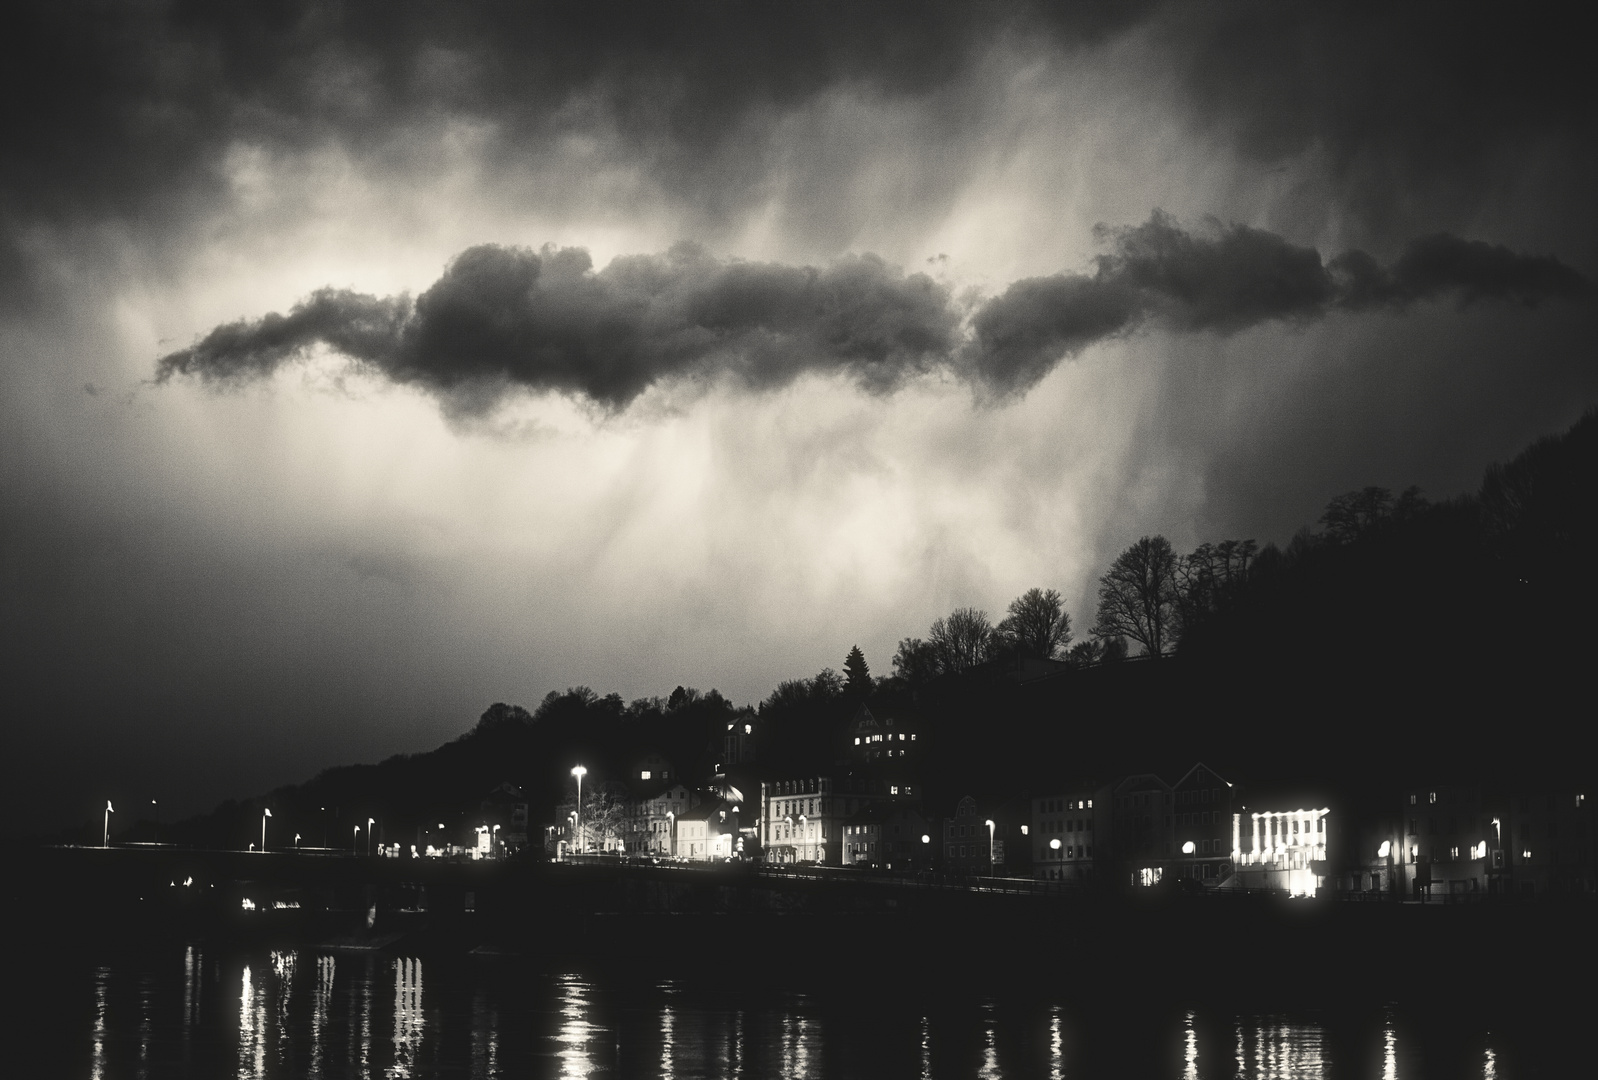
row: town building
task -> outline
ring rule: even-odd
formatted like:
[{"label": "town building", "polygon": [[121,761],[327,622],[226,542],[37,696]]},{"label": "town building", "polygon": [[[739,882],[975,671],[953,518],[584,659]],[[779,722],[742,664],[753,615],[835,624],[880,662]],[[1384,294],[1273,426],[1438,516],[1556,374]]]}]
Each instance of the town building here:
[{"label": "town building", "polygon": [[1039,796],[1030,800],[1030,824],[1028,840],[1031,853],[1032,877],[1041,880],[1085,884],[1095,878],[1099,870],[1111,862],[1111,787],[1088,783],[1063,788],[1059,793]]},{"label": "town building", "polygon": [[1301,798],[1279,803],[1245,802],[1232,815],[1232,863],[1235,869],[1235,886],[1245,889],[1285,892],[1293,896],[1314,897],[1332,879],[1335,885],[1336,873],[1328,866],[1330,808],[1316,805],[1317,799]]},{"label": "town building", "polygon": [[919,807],[906,801],[880,800],[867,803],[843,824],[843,866],[903,871],[930,870],[935,862],[930,828]]},{"label": "town building", "polygon": [[1153,772],[1130,775],[1116,785],[1111,810],[1113,855],[1133,886],[1154,886],[1165,880],[1166,868],[1176,856],[1174,794],[1170,785]]},{"label": "town building", "polygon": [[1174,861],[1167,870],[1212,887],[1227,879],[1233,873],[1233,785],[1201,762],[1194,765],[1172,788]]}]

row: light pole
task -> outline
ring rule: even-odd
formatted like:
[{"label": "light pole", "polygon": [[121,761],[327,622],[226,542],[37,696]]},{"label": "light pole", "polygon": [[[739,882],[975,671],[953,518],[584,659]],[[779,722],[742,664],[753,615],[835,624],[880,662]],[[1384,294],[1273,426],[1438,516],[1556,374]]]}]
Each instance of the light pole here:
[{"label": "light pole", "polygon": [[301,837],[300,833],[296,832],[294,838],[294,846],[297,851],[300,843]]},{"label": "light pole", "polygon": [[1190,856],[1190,878],[1196,880],[1196,845],[1193,840],[1188,840],[1183,843],[1182,851]]},{"label": "light pole", "polygon": [[494,824],[492,828],[490,836],[490,851],[491,855],[495,854],[498,850],[498,839],[497,834],[501,827],[501,824]]},{"label": "light pole", "polygon": [[1394,876],[1392,853],[1392,842],[1384,839],[1377,850],[1377,858],[1387,860],[1389,875],[1389,889],[1396,898],[1398,896],[1397,885]]},{"label": "light pole", "polygon": [[267,819],[273,816],[270,808],[264,808],[261,827],[262,834],[260,850],[264,853],[266,850],[266,823]]},{"label": "light pole", "polygon": [[375,824],[375,818],[369,817],[367,822],[368,840],[368,856],[372,854],[373,832],[372,826]]},{"label": "light pole", "polygon": [[996,856],[994,840],[995,830],[995,822],[991,819],[987,819],[985,823],[990,835],[990,877],[994,876],[994,872],[996,864]]},{"label": "light pole", "polygon": [[108,847],[109,843],[109,815],[114,812],[112,804],[108,799],[104,816],[103,847]]},{"label": "light pole", "polygon": [[352,835],[352,854],[358,854],[358,836],[362,826],[354,825]]},{"label": "light pole", "polygon": [[667,811],[668,825],[668,856],[674,860],[676,856],[675,829],[675,815],[673,811]]},{"label": "light pole", "polygon": [[571,773],[576,779],[577,789],[576,816],[576,829],[578,836],[579,851],[583,851],[584,847],[581,841],[581,822],[582,778],[586,775],[587,769],[579,763],[571,769]]},{"label": "light pole", "polygon": [[802,814],[799,816],[800,828],[800,833],[803,846],[803,850],[806,856],[806,861],[810,861],[813,857],[813,850],[811,845],[807,827],[807,815]]},{"label": "light pole", "polygon": [[157,800],[153,798],[150,801],[152,808],[152,814],[154,817],[154,842],[159,844],[159,813]]}]

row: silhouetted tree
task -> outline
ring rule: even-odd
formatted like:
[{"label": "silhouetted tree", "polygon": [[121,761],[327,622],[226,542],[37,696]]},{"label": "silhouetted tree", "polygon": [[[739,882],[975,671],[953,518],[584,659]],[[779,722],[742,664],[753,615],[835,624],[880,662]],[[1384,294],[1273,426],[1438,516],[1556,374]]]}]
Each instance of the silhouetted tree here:
[{"label": "silhouetted tree", "polygon": [[995,633],[1007,649],[1023,656],[1040,659],[1055,659],[1070,642],[1071,635],[1069,614],[1064,610],[1063,599],[1056,590],[1032,588],[1009,604],[1007,616],[995,627]]},{"label": "silhouetted tree", "polygon": [[848,694],[862,699],[869,695],[873,687],[873,683],[868,665],[861,650],[857,645],[851,647],[844,663],[845,690]]},{"label": "silhouetted tree", "polygon": [[896,676],[912,686],[921,685],[938,675],[941,670],[936,650],[931,643],[918,638],[906,638],[901,640],[892,661]]},{"label": "silhouetted tree", "polygon": [[936,620],[930,629],[929,642],[936,654],[939,666],[943,673],[956,674],[966,671],[989,658],[993,639],[993,628],[985,612],[970,607],[957,609],[947,617]]},{"label": "silhouetted tree", "polygon": [[1179,633],[1184,634],[1204,619],[1231,603],[1245,585],[1249,568],[1257,552],[1257,546],[1254,540],[1228,540],[1217,544],[1205,543],[1177,562]]},{"label": "silhouetted tree", "polygon": [[1168,541],[1162,536],[1144,536],[1118,556],[1100,582],[1097,622],[1092,633],[1102,638],[1121,636],[1140,643],[1148,656],[1159,658],[1174,646],[1177,626],[1177,605],[1180,593],[1177,577],[1177,559]]}]

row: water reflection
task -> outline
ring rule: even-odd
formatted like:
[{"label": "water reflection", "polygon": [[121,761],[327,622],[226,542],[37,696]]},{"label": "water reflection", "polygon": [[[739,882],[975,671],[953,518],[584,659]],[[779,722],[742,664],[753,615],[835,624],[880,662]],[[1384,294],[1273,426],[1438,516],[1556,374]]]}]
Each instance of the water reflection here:
[{"label": "water reflection", "polygon": [[[1522,1028],[1495,1013],[1495,1030],[1378,1005],[1335,1013],[1218,1014],[1204,1007],[1170,1012],[1113,1003],[981,996],[978,991],[909,988],[864,999],[853,989],[802,994],[786,988],[752,993],[723,983],[637,982],[467,961],[280,951],[232,956],[214,947],[179,946],[158,961],[118,962],[76,968],[75,1074],[97,1078],[176,1075],[240,1077],[468,1077],[485,1080],[514,1076],[693,1078],[752,1077],[809,1080],[822,1075],[1021,1078],[1154,1075],[1170,1080],[1324,1080],[1332,1075],[1388,1080],[1465,1072],[1489,1079],[1528,1074]],[[1451,1064],[1440,1073],[1430,1055],[1440,1046]],[[219,980],[224,992],[205,994],[206,984]]]},{"label": "water reflection", "polygon": [[103,965],[95,969],[93,978],[95,1005],[91,1042],[91,1080],[103,1080],[106,1066],[107,1008],[108,986],[110,975],[110,968]]},{"label": "water reflection", "polygon": [[997,1054],[997,1034],[994,1015],[995,1007],[992,1002],[987,1002],[983,1010],[985,1022],[983,1032],[983,1061],[977,1075],[982,1080],[998,1080],[1002,1075],[999,1070]]},{"label": "water reflection", "polygon": [[319,1079],[322,1075],[322,1065],[324,1058],[324,1032],[328,1024],[335,973],[335,960],[331,955],[317,958],[315,973],[316,983],[313,993],[310,1023],[311,1055],[309,1075]]},{"label": "water reflection", "polygon": [[242,1080],[263,1077],[266,1073],[266,1012],[263,987],[258,986],[250,965],[246,963],[242,969],[240,999],[238,1077]]},{"label": "water reflection", "polygon": [[472,1015],[472,1077],[490,1080],[500,1075],[498,1013],[488,1001],[485,991],[480,987],[473,998]]},{"label": "water reflection", "polygon": [[394,1003],[393,1046],[394,1060],[390,1073],[394,1077],[411,1077],[416,1055],[423,1034],[422,993],[422,962],[418,959],[403,958],[394,960]]},{"label": "water reflection", "polygon": [[1396,1049],[1397,1045],[1396,1035],[1390,1014],[1384,1026],[1383,1035],[1383,1043],[1384,1047],[1382,1080],[1397,1080],[1398,1074]]},{"label": "water reflection", "polygon": [[[675,1058],[674,1024],[676,1019],[669,999],[662,1005],[661,1016],[661,1052],[660,1073],[662,1080],[674,1080],[673,1062]],[[669,992],[663,983],[663,991]]]},{"label": "water reflection", "polygon": [[560,1045],[558,1055],[562,1064],[561,1077],[566,1078],[580,1078],[589,1076],[596,1071],[591,1045],[597,1036],[605,1030],[589,1021],[592,1005],[589,999],[589,987],[575,975],[562,975],[559,980],[561,999],[560,1007],[561,1025],[556,1038]]},{"label": "water reflection", "polygon": [[1055,1006],[1050,1010],[1049,1041],[1050,1080],[1064,1080],[1064,1041],[1063,1037],[1061,1011],[1059,1006]]}]

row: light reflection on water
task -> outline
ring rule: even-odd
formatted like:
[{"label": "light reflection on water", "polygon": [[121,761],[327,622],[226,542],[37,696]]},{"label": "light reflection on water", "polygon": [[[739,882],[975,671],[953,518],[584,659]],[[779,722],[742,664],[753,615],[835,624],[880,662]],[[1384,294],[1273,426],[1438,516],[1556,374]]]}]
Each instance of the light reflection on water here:
[{"label": "light reflection on water", "polygon": [[[1319,1014],[1219,1014],[1196,1007],[1168,1013],[1127,1003],[1092,1011],[1092,1003],[927,994],[844,997],[776,990],[746,995],[730,984],[699,986],[672,981],[620,985],[577,972],[550,973],[516,966],[295,950],[225,956],[188,945],[161,962],[106,964],[83,968],[84,1005],[73,1036],[95,1080],[124,1076],[351,1077],[643,1077],[676,1080],[900,1075],[936,1078],[1158,1076],[1165,1080],[1417,1080],[1413,1025],[1397,1007],[1372,1007],[1355,1027],[1332,1030]],[[1457,1065],[1489,1080],[1511,1080],[1522,1073],[1506,1065],[1501,1035],[1478,1029],[1459,1035]]]}]

